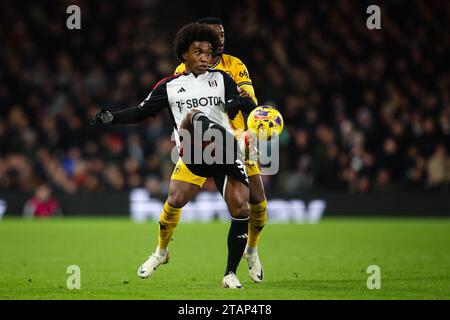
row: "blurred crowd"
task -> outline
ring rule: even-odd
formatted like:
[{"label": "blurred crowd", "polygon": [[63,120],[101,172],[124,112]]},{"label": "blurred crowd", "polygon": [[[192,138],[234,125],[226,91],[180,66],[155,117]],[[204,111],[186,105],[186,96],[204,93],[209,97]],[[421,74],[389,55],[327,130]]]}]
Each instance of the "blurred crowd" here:
[{"label": "blurred crowd", "polygon": [[[384,192],[409,189],[447,192],[450,181],[450,76],[448,60],[450,49],[449,25],[450,5],[448,1],[395,1],[380,5],[382,14],[381,30],[368,30],[366,24],[368,3],[344,0],[311,2],[283,1],[211,1],[207,7],[176,1],[179,10],[169,10],[165,2],[154,0],[120,2],[62,1],[26,3],[0,3],[0,34],[2,41],[0,54],[0,191],[32,191],[42,184],[48,184],[55,190],[69,194],[102,191],[121,191],[144,186],[154,195],[165,195],[173,166],[170,155],[172,148],[170,120],[166,112],[139,125],[100,129],[89,125],[89,120],[100,107],[119,109],[140,104],[159,79],[172,73],[178,64],[172,50],[172,42],[176,31],[182,24],[206,16],[218,16],[223,19],[226,33],[226,52],[239,57],[247,65],[260,104],[270,104],[279,108],[285,118],[285,129],[281,137],[281,162],[279,175],[263,177],[268,195],[292,195],[311,190],[336,190],[354,193]],[[81,7],[82,30],[66,29],[66,7],[74,3]],[[210,180],[204,188],[215,188]]]}]

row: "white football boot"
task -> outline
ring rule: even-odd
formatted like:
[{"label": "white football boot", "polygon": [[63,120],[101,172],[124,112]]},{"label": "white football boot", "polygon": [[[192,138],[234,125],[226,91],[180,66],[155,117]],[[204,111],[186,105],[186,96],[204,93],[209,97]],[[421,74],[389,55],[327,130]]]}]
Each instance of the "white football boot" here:
[{"label": "white football boot", "polygon": [[156,253],[151,253],[153,254],[149,256],[148,260],[143,263],[139,268],[137,274],[140,278],[146,278],[153,274],[159,265],[168,263],[169,259],[169,253],[168,251],[166,256],[161,256]]},{"label": "white football boot", "polygon": [[248,265],[249,269],[249,274],[253,281],[257,283],[262,282],[264,277],[263,268],[260,262],[258,255],[258,253],[255,253],[251,255],[244,252],[243,257],[243,258],[247,260]]},{"label": "white football boot", "polygon": [[236,275],[232,272],[230,271],[228,275],[224,276],[223,280],[222,281],[222,287],[225,288],[235,289],[239,289],[243,288],[243,287],[240,282]]}]

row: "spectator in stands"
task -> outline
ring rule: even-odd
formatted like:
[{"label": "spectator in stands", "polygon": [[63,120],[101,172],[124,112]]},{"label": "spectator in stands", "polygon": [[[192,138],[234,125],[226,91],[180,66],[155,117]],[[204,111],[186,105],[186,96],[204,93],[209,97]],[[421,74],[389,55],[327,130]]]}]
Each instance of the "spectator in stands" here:
[{"label": "spectator in stands", "polygon": [[427,165],[428,177],[428,182],[431,187],[436,187],[450,184],[450,158],[448,157],[446,148],[444,144],[439,144],[436,148],[433,154],[430,158]]},{"label": "spectator in stands", "polygon": [[[429,186],[445,185],[444,160],[441,144],[450,151],[450,79],[448,75],[448,54],[450,47],[447,34],[450,1],[418,1],[407,11],[401,1],[380,4],[383,15],[383,30],[368,30],[361,16],[364,10],[354,1],[246,1],[226,0],[225,25],[233,36],[229,46],[236,55],[247,57],[246,65],[251,69],[254,88],[261,104],[270,102],[281,110],[286,124],[280,146],[281,154],[279,175],[265,178],[268,195],[285,194],[294,195],[300,191],[328,189],[362,193],[392,190],[391,186],[434,191]],[[42,1],[23,11],[19,2],[0,4],[0,34],[3,40],[0,52],[0,191],[31,192],[43,181],[58,191],[69,194],[116,190],[120,192],[136,187],[155,187],[165,181],[172,170],[170,132],[164,124],[170,122],[168,114],[148,121],[144,126],[135,129],[112,128],[104,132],[88,126],[88,121],[100,104],[120,108],[126,105],[137,105],[157,79],[170,74],[177,62],[167,58],[171,49],[164,16],[153,14],[166,6],[165,1],[154,0],[154,10],[141,10],[147,1],[129,1],[112,5],[105,2],[83,1],[83,18],[95,31],[66,32],[58,14],[65,11],[65,2],[50,5]],[[177,14],[186,21],[209,15],[207,7],[195,7],[195,12],[180,0],[173,0],[181,7]]]},{"label": "spectator in stands", "polygon": [[31,218],[39,218],[57,216],[62,216],[62,211],[60,205],[56,199],[52,195],[51,190],[49,186],[45,184],[41,184],[35,191],[34,195],[26,202],[23,212],[24,217]]}]

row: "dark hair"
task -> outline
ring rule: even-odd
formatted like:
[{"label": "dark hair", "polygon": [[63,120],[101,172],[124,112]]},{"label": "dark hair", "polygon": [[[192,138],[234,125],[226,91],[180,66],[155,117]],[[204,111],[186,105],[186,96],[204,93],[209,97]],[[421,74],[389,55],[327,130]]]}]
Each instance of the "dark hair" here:
[{"label": "dark hair", "polygon": [[220,18],[212,17],[207,17],[205,18],[199,19],[197,22],[199,23],[211,25],[217,24],[219,25],[223,25],[222,20]]},{"label": "dark hair", "polygon": [[177,59],[181,62],[185,62],[182,56],[184,53],[188,51],[189,47],[193,42],[198,41],[206,41],[211,43],[212,48],[212,52],[216,52],[218,47],[218,39],[216,33],[208,26],[204,24],[196,23],[191,23],[182,27],[177,33],[174,42],[174,48]]}]

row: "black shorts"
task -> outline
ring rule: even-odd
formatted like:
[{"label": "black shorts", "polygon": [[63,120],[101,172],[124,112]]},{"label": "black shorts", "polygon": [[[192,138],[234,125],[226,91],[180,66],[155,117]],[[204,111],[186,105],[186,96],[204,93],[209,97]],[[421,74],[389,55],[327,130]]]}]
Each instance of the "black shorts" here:
[{"label": "black shorts", "polygon": [[201,164],[185,164],[191,172],[199,176],[206,177],[213,177],[217,188],[224,197],[223,191],[229,177],[233,177],[248,187],[248,177],[245,170],[245,164],[237,158],[235,164],[215,164],[211,165]]},{"label": "black shorts", "polygon": [[209,149],[214,151],[218,154],[216,150],[221,147],[221,151],[222,158],[217,157],[217,163],[208,164],[203,161],[200,163],[196,163],[194,157],[195,152],[203,153],[206,146],[205,145],[199,146],[192,146],[190,155],[186,155],[182,156],[182,159],[190,171],[196,175],[204,177],[213,177],[217,187],[223,196],[223,190],[229,176],[233,177],[248,187],[248,177],[246,173],[244,157],[239,147],[236,139],[220,125],[214,123],[212,127],[221,131],[224,136],[228,136],[228,141],[232,141],[231,145],[226,144],[227,139],[225,138],[220,145],[213,142]]},{"label": "black shorts", "polygon": [[225,168],[224,173],[225,174],[216,175],[214,176],[214,180],[217,188],[222,195],[222,196],[226,196],[224,194],[225,187],[229,176],[231,176],[235,178],[246,186],[248,187],[249,183],[248,181],[248,177],[245,170],[245,164],[239,160],[238,159],[239,162],[234,165],[229,165]]}]

